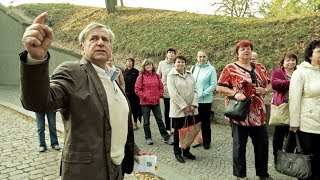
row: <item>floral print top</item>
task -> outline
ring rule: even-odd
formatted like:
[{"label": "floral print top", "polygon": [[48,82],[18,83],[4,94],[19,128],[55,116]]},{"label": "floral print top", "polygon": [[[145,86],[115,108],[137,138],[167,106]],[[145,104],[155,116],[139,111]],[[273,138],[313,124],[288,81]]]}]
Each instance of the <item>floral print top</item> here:
[{"label": "floral print top", "polygon": [[[219,78],[218,83],[219,86],[224,86],[239,92],[243,93],[247,98],[251,98],[251,103],[249,109],[249,113],[245,121],[238,121],[238,120],[226,117],[226,119],[234,123],[244,126],[261,126],[266,124],[266,112],[264,104],[264,95],[259,95],[255,93],[255,87],[257,86],[265,88],[268,83],[269,85],[269,80],[267,72],[265,68],[262,64],[258,63],[253,63],[250,65],[254,66],[254,73],[251,72],[235,63],[229,63],[223,70]],[[225,106],[227,106],[229,101],[229,97],[226,97]]]}]

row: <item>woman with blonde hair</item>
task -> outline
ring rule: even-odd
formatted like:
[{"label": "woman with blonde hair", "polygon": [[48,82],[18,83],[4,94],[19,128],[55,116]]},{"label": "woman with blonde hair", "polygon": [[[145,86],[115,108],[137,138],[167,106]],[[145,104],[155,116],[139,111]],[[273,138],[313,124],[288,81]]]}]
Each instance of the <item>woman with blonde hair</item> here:
[{"label": "woman with blonde hair", "polygon": [[139,96],[140,100],[140,104],[142,109],[143,123],[144,131],[146,140],[148,145],[153,145],[153,141],[151,136],[150,123],[150,111],[152,110],[158,126],[161,135],[165,143],[172,145],[173,143],[170,138],[170,136],[166,130],[163,122],[162,117],[160,106],[160,98],[162,95],[164,90],[163,85],[158,74],[156,74],[154,65],[153,61],[149,59],[145,59],[142,63],[142,67],[139,75],[136,81],[135,88],[135,93]]}]

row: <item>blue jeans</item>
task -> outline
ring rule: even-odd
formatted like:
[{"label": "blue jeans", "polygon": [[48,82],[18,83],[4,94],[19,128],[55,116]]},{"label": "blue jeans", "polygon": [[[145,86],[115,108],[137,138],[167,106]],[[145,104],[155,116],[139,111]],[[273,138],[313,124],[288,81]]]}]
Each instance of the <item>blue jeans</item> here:
[{"label": "blue jeans", "polygon": [[47,115],[48,122],[50,135],[51,146],[59,145],[57,136],[56,127],[56,112],[49,112],[45,114],[35,112],[37,124],[38,131],[37,129],[39,141],[40,146],[42,146],[46,147],[45,136],[45,115]]},{"label": "blue jeans", "polygon": [[150,124],[150,111],[152,110],[153,113],[155,118],[161,135],[164,140],[168,140],[170,137],[165,128],[162,118],[161,111],[159,103],[158,105],[141,105],[142,109],[143,123],[145,135],[145,139],[152,139],[151,135]]}]

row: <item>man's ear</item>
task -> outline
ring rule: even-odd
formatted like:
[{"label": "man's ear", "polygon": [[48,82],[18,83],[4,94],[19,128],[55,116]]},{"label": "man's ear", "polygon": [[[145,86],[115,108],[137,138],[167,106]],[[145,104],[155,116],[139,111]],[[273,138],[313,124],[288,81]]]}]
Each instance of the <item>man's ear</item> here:
[{"label": "man's ear", "polygon": [[80,46],[80,54],[83,55],[84,55],[84,47],[83,43],[80,43],[79,48]]}]

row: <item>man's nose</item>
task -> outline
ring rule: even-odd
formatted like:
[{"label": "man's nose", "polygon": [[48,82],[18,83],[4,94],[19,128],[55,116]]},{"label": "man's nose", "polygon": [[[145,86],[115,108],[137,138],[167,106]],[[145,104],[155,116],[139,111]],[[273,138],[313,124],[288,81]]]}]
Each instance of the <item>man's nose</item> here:
[{"label": "man's nose", "polygon": [[99,38],[97,42],[97,45],[101,45],[99,46],[104,45],[104,40],[103,42],[102,38]]}]

